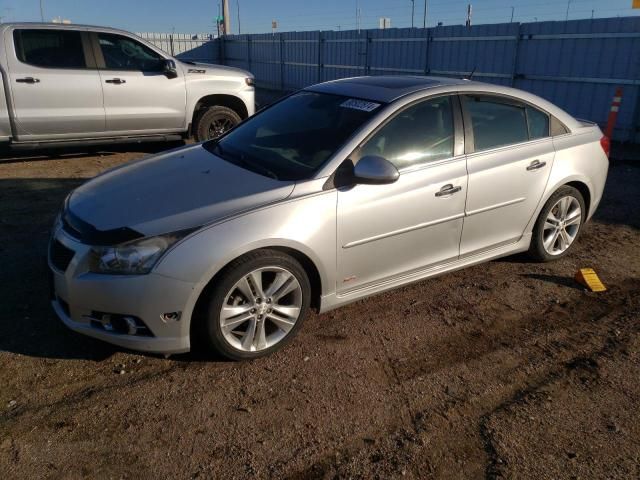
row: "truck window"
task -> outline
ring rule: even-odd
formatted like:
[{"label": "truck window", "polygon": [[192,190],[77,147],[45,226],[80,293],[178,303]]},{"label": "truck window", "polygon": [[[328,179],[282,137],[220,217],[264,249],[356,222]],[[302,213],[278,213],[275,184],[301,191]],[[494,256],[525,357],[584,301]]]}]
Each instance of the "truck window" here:
[{"label": "truck window", "polygon": [[17,57],[21,62],[35,66],[49,68],[83,69],[87,67],[83,49],[81,35],[79,31],[46,29],[20,29],[14,31],[14,41]]},{"label": "truck window", "polygon": [[116,34],[98,33],[99,44],[104,58],[106,68],[116,70],[128,70],[148,72],[158,72],[163,70],[164,66],[164,58],[144,45],[130,38]]}]

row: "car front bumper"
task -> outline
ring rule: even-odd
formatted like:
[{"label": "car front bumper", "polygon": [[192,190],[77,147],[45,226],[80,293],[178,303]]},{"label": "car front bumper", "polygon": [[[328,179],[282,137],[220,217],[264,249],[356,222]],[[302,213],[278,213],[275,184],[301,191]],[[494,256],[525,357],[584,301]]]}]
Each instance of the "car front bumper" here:
[{"label": "car front bumper", "polygon": [[[189,324],[193,307],[192,300],[195,285],[183,281],[152,273],[144,275],[108,275],[89,272],[90,247],[79,242],[58,226],[50,242],[58,242],[70,251],[68,255],[71,259],[64,269],[58,257],[54,262],[51,244],[49,249],[48,262],[52,277],[52,308],[65,325],[75,331],[126,348],[142,351],[167,354],[185,352],[190,350]],[[105,318],[133,319],[146,327],[134,332],[116,331]]]}]

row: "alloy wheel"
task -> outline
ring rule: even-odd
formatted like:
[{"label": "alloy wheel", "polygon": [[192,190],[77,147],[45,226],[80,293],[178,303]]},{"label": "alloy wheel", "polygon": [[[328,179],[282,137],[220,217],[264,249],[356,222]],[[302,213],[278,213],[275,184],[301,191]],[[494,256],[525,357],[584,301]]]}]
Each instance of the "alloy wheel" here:
[{"label": "alloy wheel", "polygon": [[223,115],[221,115],[214,118],[211,122],[209,126],[208,133],[209,139],[214,139],[219,137],[223,134],[229,130],[234,126],[234,122],[229,118]]},{"label": "alloy wheel", "polygon": [[579,231],[582,220],[582,213],[579,200],[572,196],[566,196],[559,199],[550,210],[545,221],[543,228],[543,245],[547,253],[551,255],[560,255],[568,249],[575,239]]},{"label": "alloy wheel", "polygon": [[225,339],[233,348],[246,352],[255,352],[269,348],[284,339],[293,328],[301,313],[303,303],[302,288],[297,278],[289,270],[274,266],[256,269],[245,275],[233,286],[226,296],[219,316],[220,328]]}]

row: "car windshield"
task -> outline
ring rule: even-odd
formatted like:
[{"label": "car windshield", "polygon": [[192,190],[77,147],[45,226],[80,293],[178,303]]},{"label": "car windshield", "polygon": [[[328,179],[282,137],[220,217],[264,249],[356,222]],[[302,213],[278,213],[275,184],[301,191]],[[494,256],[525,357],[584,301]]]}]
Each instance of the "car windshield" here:
[{"label": "car windshield", "polygon": [[232,163],[260,174],[280,180],[296,181],[310,178],[343,144],[346,140],[374,114],[381,104],[342,96],[304,91],[293,95],[261,112],[240,125],[219,140],[212,140],[202,145],[210,152]]}]

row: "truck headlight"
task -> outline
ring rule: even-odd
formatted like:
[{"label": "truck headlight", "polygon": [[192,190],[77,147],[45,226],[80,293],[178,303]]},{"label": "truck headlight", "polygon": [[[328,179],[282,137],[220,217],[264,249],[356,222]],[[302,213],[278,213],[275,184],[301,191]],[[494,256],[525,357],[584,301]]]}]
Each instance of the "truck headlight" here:
[{"label": "truck headlight", "polygon": [[97,246],[92,248],[89,270],[96,273],[128,275],[148,274],[161,257],[170,247],[194,230],[189,230],[153,237],[144,238],[116,246]]}]

